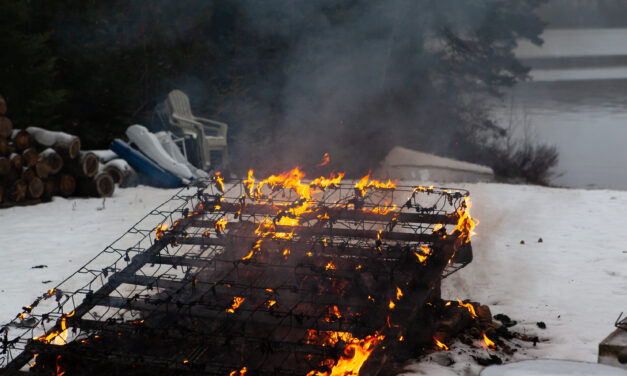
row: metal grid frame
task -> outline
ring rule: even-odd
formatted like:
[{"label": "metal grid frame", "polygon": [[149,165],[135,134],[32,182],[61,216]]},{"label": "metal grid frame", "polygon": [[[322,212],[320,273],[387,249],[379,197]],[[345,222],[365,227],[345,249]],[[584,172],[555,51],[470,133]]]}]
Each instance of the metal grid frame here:
[{"label": "metal grid frame", "polygon": [[[299,226],[277,226],[277,217],[301,198],[291,189],[266,190],[262,198],[252,199],[241,181],[232,182],[224,192],[215,182],[207,181],[183,189],[148,214],[128,231],[68,278],[39,298],[0,330],[0,369],[17,370],[35,362],[33,355],[47,352],[62,354],[69,343],[76,354],[81,354],[76,345],[89,343],[105,333],[137,333],[138,326],[151,335],[158,333],[192,344],[173,356],[130,356],[108,350],[107,356],[129,363],[171,370],[226,374],[246,363],[232,364],[222,358],[214,362],[206,355],[207,337],[219,342],[229,341],[222,326],[202,333],[206,340],[194,343],[185,331],[174,332],[158,317],[175,314],[204,320],[250,322],[272,326],[275,338],[284,326],[306,330],[348,332],[363,336],[386,327],[386,323],[366,323],[353,311],[369,303],[361,299],[345,299],[337,294],[324,296],[305,294],[292,286],[272,286],[272,294],[267,294],[266,288],[276,275],[297,270],[298,279],[312,278],[330,285],[334,280],[354,278],[356,265],[374,279],[393,279],[376,297],[378,311],[394,298],[394,284],[416,280],[414,273],[424,266],[414,261],[413,269],[404,270],[400,265],[422,245],[428,245],[438,251],[432,258],[438,266],[429,280],[434,282],[464,266],[470,259],[452,263],[454,252],[470,247],[451,234],[468,191],[439,188],[399,187],[392,189],[370,189],[361,196],[351,183],[317,190],[310,212],[301,215]],[[304,354],[312,365],[324,358],[337,357],[337,350],[288,333],[283,340],[265,340],[238,328],[239,341],[272,347],[274,353],[284,347],[285,358],[274,363],[283,364],[296,354]],[[243,304],[234,314],[225,313],[225,296],[265,299],[290,300],[294,306],[272,310],[260,306]],[[253,231],[261,222],[272,220],[274,232],[294,232],[292,239],[266,239]],[[275,255],[265,261],[260,257],[243,260],[260,238],[264,253]],[[403,325],[391,325],[388,313],[386,331],[388,339],[402,337]],[[238,277],[239,270],[257,270],[253,272],[257,279],[243,285]],[[339,307],[344,313],[342,319],[331,320],[322,308]],[[67,327],[71,328],[65,339],[57,334],[52,344],[34,338],[61,332]],[[415,305],[399,306],[396,311],[406,317],[415,310]],[[215,225],[222,218],[229,219],[225,229],[217,232]],[[276,249],[291,249],[291,255],[277,258]],[[272,373],[295,374],[292,369],[273,368]],[[168,231],[154,231],[163,223],[173,224]],[[385,214],[370,212],[374,209],[391,209],[393,204],[398,206]],[[302,311],[302,305],[315,306],[310,315]],[[333,269],[323,268],[327,260],[339,264]],[[419,301],[424,302],[429,292],[421,291]],[[84,356],[95,356],[93,347]],[[317,218],[324,212],[329,219]]]}]

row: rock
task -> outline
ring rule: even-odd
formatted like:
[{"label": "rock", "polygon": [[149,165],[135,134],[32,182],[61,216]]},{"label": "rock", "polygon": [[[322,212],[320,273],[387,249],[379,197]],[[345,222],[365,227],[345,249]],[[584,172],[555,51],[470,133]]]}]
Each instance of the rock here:
[{"label": "rock", "polygon": [[544,240],[540,237],[538,240],[538,243],[542,243],[543,241]]},{"label": "rock", "polygon": [[537,322],[537,326],[541,329],[546,329],[546,324],[543,322]]},{"label": "rock", "polygon": [[525,243],[524,239],[523,241],[522,239],[520,242],[521,245],[524,245]]},{"label": "rock", "polygon": [[492,317],[490,309],[487,305],[480,305],[480,306],[476,308],[476,313],[480,321],[485,322],[492,322]]},{"label": "rock", "polygon": [[501,322],[504,326],[509,328],[510,327],[517,325],[517,321],[511,320],[511,318],[504,314],[500,313],[496,315],[493,318]]}]

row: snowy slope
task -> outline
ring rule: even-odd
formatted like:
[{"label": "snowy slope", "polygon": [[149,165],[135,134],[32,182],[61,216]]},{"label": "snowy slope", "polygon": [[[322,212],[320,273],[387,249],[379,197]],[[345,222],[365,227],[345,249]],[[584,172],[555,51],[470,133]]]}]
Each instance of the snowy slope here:
[{"label": "snowy slope", "polygon": [[[627,245],[624,240],[627,206],[627,191],[591,191],[480,183],[456,185],[470,190],[473,203],[471,214],[481,221],[472,240],[475,258],[469,266],[444,281],[443,297],[469,299],[490,305],[493,314],[504,313],[520,323],[511,329],[536,335],[547,340],[534,347],[528,344],[512,360],[542,357],[596,362],[598,343],[613,330],[613,324],[620,311],[627,311]],[[0,322],[7,322],[38,295],[54,286],[110,243],[149,211],[172,195],[177,190],[165,190],[141,186],[136,188],[119,189],[103,205],[103,199],[69,199],[55,198],[52,203],[0,210]],[[450,354],[458,362],[451,368],[444,368],[427,359],[407,369],[415,374],[475,374],[480,370],[464,351],[464,345],[453,344]],[[537,321],[544,321],[548,327],[544,331],[536,326]],[[41,269],[31,269],[38,265],[48,265]]]}]

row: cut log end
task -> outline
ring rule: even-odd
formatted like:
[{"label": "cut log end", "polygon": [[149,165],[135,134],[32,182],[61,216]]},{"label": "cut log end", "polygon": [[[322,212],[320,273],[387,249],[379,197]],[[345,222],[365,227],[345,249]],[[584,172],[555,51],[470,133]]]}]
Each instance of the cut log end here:
[{"label": "cut log end", "polygon": [[21,152],[31,146],[31,134],[23,130],[19,129],[15,129],[12,131],[11,138],[12,142],[16,149]]},{"label": "cut log end", "polygon": [[67,151],[68,156],[71,160],[79,156],[81,147],[81,143],[79,138],[74,138],[70,143],[68,148]]},{"label": "cut log end", "polygon": [[39,154],[39,161],[44,162],[47,164],[50,170],[50,174],[57,174],[62,169],[64,164],[63,159],[57,152],[50,148],[45,150]]},{"label": "cut log end", "polygon": [[44,191],[45,188],[43,183],[42,180],[37,177],[34,177],[28,184],[28,196],[31,198],[39,198],[43,195]]},{"label": "cut log end", "polygon": [[11,169],[11,162],[9,158],[4,157],[0,157],[0,175],[8,175]]},{"label": "cut log end", "polygon": [[78,180],[77,185],[77,192],[79,195],[91,197],[111,197],[115,189],[115,184],[113,179],[108,173],[102,172],[91,178],[82,178]]},{"label": "cut log end", "polygon": [[9,118],[5,117],[1,110],[2,109],[1,100],[0,101],[0,137],[4,137],[5,138],[10,136],[12,132],[13,128],[13,124]]},{"label": "cut log end", "polygon": [[39,157],[36,149],[32,147],[28,147],[30,148],[25,149],[22,153],[23,160],[26,167],[34,167],[37,162]]},{"label": "cut log end", "polygon": [[67,197],[73,194],[76,188],[76,182],[73,176],[69,174],[62,174],[59,178],[57,190],[61,196]]},{"label": "cut log end", "polygon": [[80,161],[83,174],[87,177],[91,177],[95,176],[98,172],[100,163],[98,158],[95,154],[87,152],[80,156]]},{"label": "cut log end", "polygon": [[9,143],[8,139],[5,138],[0,136],[0,156],[6,156],[10,154],[9,151]]},{"label": "cut log end", "polygon": [[21,179],[17,179],[19,180],[14,181],[10,187],[8,191],[8,196],[7,194],[9,200],[15,202],[19,202],[23,201],[26,197],[28,189],[28,183]]}]

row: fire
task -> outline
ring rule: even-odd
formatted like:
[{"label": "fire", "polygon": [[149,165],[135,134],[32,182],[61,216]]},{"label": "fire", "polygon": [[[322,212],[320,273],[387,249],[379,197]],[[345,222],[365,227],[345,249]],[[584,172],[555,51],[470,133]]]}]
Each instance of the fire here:
[{"label": "fire", "polygon": [[383,206],[377,206],[372,209],[363,208],[364,213],[365,212],[369,212],[375,214],[385,215],[389,213],[398,209],[397,205],[395,205],[389,206],[390,203],[386,201]]},{"label": "fire", "polygon": [[[385,337],[377,333],[373,335],[368,336],[364,339],[353,338],[351,334],[346,332],[321,332],[325,342],[323,345],[327,345],[334,346],[340,339],[347,343],[343,353],[338,360],[330,364],[327,362],[322,366],[329,366],[330,371],[322,372],[314,370],[309,372],[306,376],[339,376],[358,375],[361,368],[376,347]],[[310,331],[310,339],[312,336],[316,339],[320,338],[315,331]]]},{"label": "fire", "polygon": [[61,355],[58,355],[56,359],[56,370],[57,376],[61,376],[65,375],[65,371],[63,371],[59,362],[61,359]]},{"label": "fire", "polygon": [[422,254],[418,252],[414,251],[415,256],[418,258],[419,262],[424,264],[428,258],[433,252],[434,251],[427,246],[420,246],[420,250],[422,251]]},{"label": "fire", "polygon": [[402,291],[397,285],[396,289],[397,287],[396,299],[399,300],[400,300],[403,295]]},{"label": "fire", "polygon": [[254,199],[254,193],[255,179],[253,176],[253,171],[252,169],[248,171],[248,177],[247,179],[243,181],[243,184],[249,197]]},{"label": "fire", "polygon": [[338,307],[335,305],[331,306],[333,307],[328,307],[328,311],[329,311],[327,316],[325,319],[326,322],[334,322],[342,318],[342,316],[340,312]]},{"label": "fire", "polygon": [[265,305],[266,309],[269,309],[277,303],[275,300],[268,300]]},{"label": "fire", "polygon": [[335,270],[336,268],[332,261],[329,261],[325,267],[326,270]]},{"label": "fire", "polygon": [[460,307],[466,307],[470,314],[473,319],[478,317],[472,304],[470,303],[462,303],[462,301],[458,299],[457,300]]},{"label": "fire", "polygon": [[155,231],[156,235],[156,240],[160,240],[163,236],[164,232],[168,229],[168,225],[169,226],[167,222],[164,222],[164,223],[157,227]]},{"label": "fire", "polygon": [[496,347],[495,343],[486,336],[485,332],[482,333],[484,341],[484,342],[487,347],[491,349],[496,349]]},{"label": "fire", "polygon": [[240,306],[245,300],[245,298],[241,297],[234,297],[233,300],[233,302],[230,308],[229,308],[225,311],[229,313],[234,313]]},{"label": "fire", "polygon": [[247,372],[247,367],[244,366],[241,370],[234,370],[228,375],[231,376],[244,376]]},{"label": "fire", "polygon": [[345,174],[343,173],[338,173],[337,177],[335,174],[331,173],[330,178],[320,177],[314,180],[310,183],[310,186],[314,186],[323,189],[325,189],[331,186],[336,187],[340,184],[341,181]]},{"label": "fire", "polygon": [[285,250],[284,248],[283,255],[285,258],[286,260],[288,255],[289,256],[291,252],[290,249],[286,248]]},{"label": "fire", "polygon": [[433,337],[435,344],[438,348],[438,349],[443,350],[445,351],[449,349],[447,345],[446,345],[440,341],[435,337]]},{"label": "fire", "polygon": [[61,330],[52,332],[35,338],[34,339],[46,344],[65,345],[68,332],[66,321],[68,317],[72,317],[75,313],[73,310],[71,313],[63,315],[61,321]]},{"label": "fire", "polygon": [[471,236],[475,234],[473,230],[479,222],[473,219],[470,215],[470,208],[473,207],[469,197],[467,195],[464,199],[460,209],[457,212],[459,219],[456,227],[452,232],[459,231],[459,236],[466,243],[470,242]]},{"label": "fire", "polygon": [[223,193],[224,191],[224,178],[222,177],[220,172],[216,172],[212,180],[213,180],[214,184],[219,191]]},{"label": "fire", "polygon": [[389,309],[394,309],[396,305],[393,301],[394,300],[390,300],[389,303]]},{"label": "fire", "polygon": [[323,159],[321,163],[316,166],[320,167],[327,165],[330,161],[330,158],[328,153],[326,153],[323,155]]},{"label": "fire", "polygon": [[396,181],[392,182],[389,178],[385,183],[375,180],[370,180],[370,173],[359,180],[355,185],[355,190],[363,197],[366,193],[366,188],[385,189],[392,189],[396,187]]},{"label": "fire", "polygon": [[223,217],[216,221],[216,222],[214,226],[215,230],[218,234],[222,233],[226,227],[226,225],[228,222],[229,221],[225,218],[227,217]]}]

